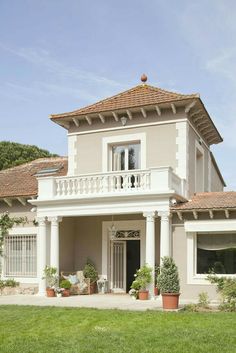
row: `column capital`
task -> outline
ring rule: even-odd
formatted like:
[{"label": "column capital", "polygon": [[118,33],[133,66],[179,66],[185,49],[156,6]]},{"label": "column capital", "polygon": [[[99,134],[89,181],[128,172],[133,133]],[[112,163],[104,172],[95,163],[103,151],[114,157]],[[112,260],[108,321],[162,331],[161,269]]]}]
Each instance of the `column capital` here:
[{"label": "column capital", "polygon": [[47,217],[36,217],[37,223],[38,221],[39,226],[43,226],[46,225]]},{"label": "column capital", "polygon": [[170,212],[168,211],[160,211],[159,210],[158,215],[161,219],[161,221],[169,221],[169,220],[171,217],[172,216]]},{"label": "column capital", "polygon": [[154,221],[154,219],[158,216],[156,211],[145,211],[147,212],[143,212],[143,216],[148,220],[146,221]]},{"label": "column capital", "polygon": [[60,222],[62,221],[62,217],[58,216],[54,216],[52,217],[48,217],[48,221],[51,222],[52,225],[56,225]]}]

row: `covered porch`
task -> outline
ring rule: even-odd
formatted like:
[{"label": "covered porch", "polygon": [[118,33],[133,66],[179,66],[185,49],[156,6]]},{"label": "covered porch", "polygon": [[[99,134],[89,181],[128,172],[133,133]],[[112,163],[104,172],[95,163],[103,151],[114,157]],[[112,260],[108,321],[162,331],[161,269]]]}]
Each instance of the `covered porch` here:
[{"label": "covered porch", "polygon": [[113,210],[112,214],[88,215],[64,215],[38,217],[39,224],[38,239],[38,269],[39,295],[45,295],[46,283],[43,278],[43,270],[47,264],[57,268],[59,273],[62,271],[76,271],[83,270],[85,264],[88,258],[94,263],[100,277],[107,280],[109,293],[127,293],[134,278],[134,274],[136,270],[146,263],[153,269],[153,281],[149,288],[151,297],[154,297],[154,271],[155,265],[159,265],[161,257],[171,255],[170,216],[168,210],[162,211],[155,210],[151,211],[123,214],[121,214]]}]

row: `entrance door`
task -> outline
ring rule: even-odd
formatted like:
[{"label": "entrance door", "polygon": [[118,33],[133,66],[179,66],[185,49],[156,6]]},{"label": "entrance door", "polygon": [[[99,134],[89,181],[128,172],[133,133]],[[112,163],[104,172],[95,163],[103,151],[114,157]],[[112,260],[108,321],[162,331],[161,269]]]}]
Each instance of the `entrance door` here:
[{"label": "entrance door", "polygon": [[122,292],[126,291],[126,241],[113,241],[111,245],[111,267],[112,290],[115,292]]},{"label": "entrance door", "polygon": [[140,240],[127,240],[127,273],[126,277],[127,277],[126,289],[127,293],[130,289],[130,287],[134,279],[134,275],[136,272],[136,270],[140,268]]}]

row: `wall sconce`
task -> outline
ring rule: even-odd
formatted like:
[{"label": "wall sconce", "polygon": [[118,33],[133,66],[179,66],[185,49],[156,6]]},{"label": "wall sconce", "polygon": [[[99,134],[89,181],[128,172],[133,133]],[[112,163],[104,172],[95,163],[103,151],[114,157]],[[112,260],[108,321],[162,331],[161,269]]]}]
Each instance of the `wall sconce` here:
[{"label": "wall sconce", "polygon": [[124,116],[120,118],[122,125],[125,126],[127,122],[127,117]]}]

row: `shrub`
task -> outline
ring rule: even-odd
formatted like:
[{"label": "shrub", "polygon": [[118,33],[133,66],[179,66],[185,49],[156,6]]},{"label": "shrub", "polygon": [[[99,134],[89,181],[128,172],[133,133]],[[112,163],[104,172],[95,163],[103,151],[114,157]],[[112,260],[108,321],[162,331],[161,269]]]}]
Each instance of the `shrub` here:
[{"label": "shrub", "polygon": [[93,283],[97,281],[98,279],[98,273],[96,269],[94,264],[88,259],[86,265],[84,266],[83,273],[85,278],[90,278],[90,282]]},{"label": "shrub", "polygon": [[60,281],[60,287],[62,288],[70,290],[68,289],[70,289],[72,285],[69,280],[64,279]]},{"label": "shrub", "polygon": [[141,290],[139,289],[146,290],[148,283],[149,285],[152,281],[152,268],[147,265],[145,265],[136,271],[135,278],[131,286],[132,289]]},{"label": "shrub", "polygon": [[7,287],[17,287],[19,284],[19,282],[18,282],[13,279],[8,279],[4,281],[4,286]]},{"label": "shrub", "polygon": [[58,279],[57,270],[55,267],[46,266],[44,270],[44,275],[42,279],[46,279],[48,287],[51,288],[56,287],[58,283]]},{"label": "shrub", "polygon": [[171,257],[166,256],[162,258],[162,263],[160,267],[160,273],[157,277],[157,285],[160,290],[161,293],[179,293],[180,291],[180,285],[179,278],[178,269],[174,261]]},{"label": "shrub", "polygon": [[208,308],[210,302],[209,297],[207,293],[208,292],[201,292],[200,294],[199,292],[198,299],[198,306],[202,307],[203,308]]},{"label": "shrub", "polygon": [[222,303],[219,308],[221,309],[219,310],[230,311],[236,311],[236,278],[228,277],[219,277],[212,273],[207,276],[207,278],[212,284],[216,284],[217,286],[217,290],[220,294],[222,299]]}]

